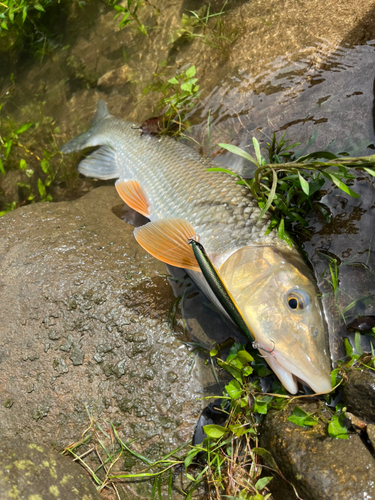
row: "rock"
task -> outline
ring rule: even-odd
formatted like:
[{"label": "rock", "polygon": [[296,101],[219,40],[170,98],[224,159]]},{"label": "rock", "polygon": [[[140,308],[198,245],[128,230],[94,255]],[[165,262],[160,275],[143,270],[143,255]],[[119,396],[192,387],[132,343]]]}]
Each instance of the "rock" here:
[{"label": "rock", "polygon": [[98,500],[102,498],[96,490],[94,484],[82,468],[67,458],[51,450],[47,447],[33,442],[26,442],[20,439],[12,439],[2,440],[0,447],[0,497],[19,500],[50,500],[55,499],[68,500]]},{"label": "rock", "polygon": [[344,400],[348,410],[369,423],[375,424],[375,374],[373,371],[365,369],[357,369],[353,368],[347,372],[348,380],[343,389],[344,395]]},{"label": "rock", "polygon": [[373,449],[375,450],[375,425],[371,424],[369,424],[366,429],[368,438]]},{"label": "rock", "polygon": [[[261,446],[269,451],[274,458],[285,478],[295,486],[299,495],[305,500],[338,500],[371,499],[375,494],[375,462],[371,454],[357,434],[350,435],[348,440],[337,439],[329,437],[327,433],[327,425],[321,421],[312,428],[298,426],[286,420],[291,414],[295,405],[291,404],[284,411],[276,412],[272,411],[268,413],[262,426],[261,439]],[[291,488],[285,481],[276,478],[269,485],[275,500],[292,500],[296,498]],[[313,402],[297,402],[299,406],[307,412],[312,413],[318,409],[318,404]]]},{"label": "rock", "polygon": [[[136,440],[132,447],[152,460],[159,457],[191,439],[203,403],[197,399],[214,391],[214,380],[209,368],[192,369],[188,357],[190,350],[180,341],[181,334],[172,334],[167,315],[176,299],[167,280],[165,266],[144,252],[133,237],[133,228],[114,215],[111,208],[122,203],[113,187],[100,187],[74,202],[42,203],[20,208],[0,218],[0,282],[2,301],[0,312],[0,441],[15,436],[48,446],[54,445],[59,449],[77,441],[88,426],[90,414],[94,420],[115,422],[117,431],[125,443]],[[143,490],[142,494],[147,497],[150,492]]]},{"label": "rock", "polygon": [[101,77],[99,78],[97,84],[99,88],[100,86],[103,90],[110,88],[114,86],[122,85],[128,82],[131,78],[132,72],[127,64],[117,69],[112,70],[106,73]]}]

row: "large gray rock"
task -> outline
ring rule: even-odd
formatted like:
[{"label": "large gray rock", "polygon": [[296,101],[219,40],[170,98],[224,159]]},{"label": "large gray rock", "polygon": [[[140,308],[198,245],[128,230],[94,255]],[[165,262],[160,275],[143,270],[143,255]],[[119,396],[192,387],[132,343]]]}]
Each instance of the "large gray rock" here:
[{"label": "large gray rock", "polygon": [[132,227],[113,214],[112,208],[121,203],[113,187],[102,187],[73,202],[33,205],[16,210],[0,219],[0,280],[2,302],[0,312],[0,441],[15,436],[60,448],[77,441],[88,425],[90,412],[94,418],[113,422],[125,443],[136,439],[132,446],[152,460],[191,439],[203,403],[196,399],[205,395],[204,384],[212,384],[212,378],[205,379],[188,361],[189,350],[171,330],[167,315],[175,299],[165,275],[166,267],[145,253],[134,240]]},{"label": "large gray rock", "polygon": [[[291,414],[295,405],[291,404],[283,411],[278,412],[270,411],[262,425],[261,446],[271,452],[285,478],[295,486],[300,496],[305,500],[354,500],[365,499],[369,500],[375,496],[375,463],[374,459],[357,434],[351,434],[348,440],[337,439],[329,437],[327,433],[327,425],[321,421],[312,428],[299,426],[286,420]],[[278,478],[269,485],[275,500],[292,500],[296,498],[292,490],[285,481]],[[297,404],[309,414],[318,411],[318,404],[313,402],[301,402]]]},{"label": "large gray rock", "polygon": [[70,460],[42,445],[13,438],[1,442],[0,447],[0,498],[4,499],[25,500],[100,500],[101,498],[90,478],[83,472],[82,468]]},{"label": "large gray rock", "polygon": [[343,390],[344,400],[348,410],[369,423],[375,424],[375,373],[370,370],[362,368],[352,368],[347,373],[347,383],[344,385]]}]

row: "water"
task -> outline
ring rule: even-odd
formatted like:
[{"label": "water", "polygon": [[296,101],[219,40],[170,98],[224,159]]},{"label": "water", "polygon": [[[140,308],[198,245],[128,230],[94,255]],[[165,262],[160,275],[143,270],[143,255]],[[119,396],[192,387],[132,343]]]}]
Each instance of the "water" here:
[{"label": "water", "polygon": [[[251,150],[251,137],[256,136],[263,147],[275,131],[279,137],[286,130],[287,138],[302,143],[295,153],[300,154],[316,150],[346,151],[353,155],[372,154],[375,148],[374,118],[374,48],[375,30],[371,21],[374,11],[372,2],[325,1],[324,6],[312,1],[294,2],[272,0],[265,5],[260,1],[233,1],[214,31],[206,30],[204,38],[189,38],[187,31],[204,34],[181,17],[201,8],[203,2],[184,0],[171,5],[168,1],[146,2],[137,13],[149,32],[147,36],[140,33],[135,24],[119,31],[112,7],[93,1],[81,9],[74,6],[61,24],[60,45],[45,54],[41,61],[32,58],[0,66],[0,96],[4,104],[0,116],[1,136],[7,136],[24,122],[39,123],[17,138],[25,148],[14,146],[7,160],[3,148],[0,154],[5,166],[12,169],[0,182],[2,193],[0,211],[8,203],[24,204],[31,192],[39,196],[37,180],[46,178],[39,165],[45,150],[55,155],[50,159],[51,170],[60,169],[48,190],[54,201],[76,198],[101,183],[78,177],[75,171],[78,157],[61,159],[56,148],[85,129],[93,115],[98,98],[103,98],[114,115],[141,122],[153,114],[159,95],[142,91],[158,78],[168,79],[188,63],[195,64],[203,99],[191,112],[191,145],[207,154],[216,153],[218,142],[231,142]],[[332,219],[328,224],[312,213],[309,219],[312,238],[302,243],[310,259],[323,296],[323,303],[329,327],[332,356],[335,360],[343,354],[341,337],[349,335],[344,324],[359,315],[374,315],[374,246],[373,229],[374,191],[372,181],[362,173],[354,188],[362,195],[359,201],[329,188],[321,201],[329,207]],[[336,296],[330,283],[329,263],[337,258],[339,286]],[[246,170],[247,166],[227,154],[220,161]],[[22,157],[35,172],[31,177],[17,168]],[[210,339],[227,331],[224,326],[206,335],[205,328],[195,327]],[[204,319],[194,322],[209,325],[212,311],[204,305]],[[194,323],[190,299],[186,297],[185,310],[189,312],[189,322]],[[363,346],[369,348],[369,338],[363,338]],[[220,9],[220,2],[212,2],[212,8]],[[19,182],[31,187],[18,187]],[[14,72],[14,84],[9,78]]]}]

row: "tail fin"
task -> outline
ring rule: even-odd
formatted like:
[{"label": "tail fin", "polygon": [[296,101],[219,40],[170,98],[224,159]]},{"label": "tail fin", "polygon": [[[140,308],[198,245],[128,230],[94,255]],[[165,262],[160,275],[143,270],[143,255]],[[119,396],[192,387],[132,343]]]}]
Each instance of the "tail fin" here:
[{"label": "tail fin", "polygon": [[118,178],[120,175],[120,167],[117,160],[117,154],[115,149],[111,148],[108,144],[104,144],[103,136],[99,133],[97,125],[104,119],[112,117],[108,110],[104,101],[99,100],[96,113],[87,131],[81,134],[64,145],[60,150],[63,153],[69,153],[79,151],[92,146],[102,146],[79,163],[78,171],[88,177],[92,177],[105,180],[108,179]]},{"label": "tail fin", "polygon": [[97,110],[93,119],[87,131],[79,135],[60,148],[60,151],[65,154],[73,152],[79,151],[87,147],[91,146],[90,141],[94,133],[94,128],[100,121],[104,119],[112,116],[109,112],[105,103],[103,100],[98,100]]}]

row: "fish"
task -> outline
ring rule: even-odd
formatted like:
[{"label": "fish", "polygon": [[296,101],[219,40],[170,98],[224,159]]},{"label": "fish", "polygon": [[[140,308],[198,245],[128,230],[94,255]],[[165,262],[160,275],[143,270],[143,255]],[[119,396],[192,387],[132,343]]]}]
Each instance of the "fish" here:
[{"label": "fish", "polygon": [[61,148],[61,152],[66,154],[91,148],[98,147],[79,163],[78,170],[83,175],[100,179],[116,179],[115,187],[122,200],[135,210],[149,219],[148,223],[134,230],[135,239],[150,254],[165,263],[186,269],[211,301],[223,309],[203,276],[190,241],[199,241],[254,338],[260,354],[268,353],[264,358],[284,386],[292,395],[298,392],[298,381],[308,385],[317,394],[331,391],[331,367],[326,326],[316,284],[307,265],[296,247],[291,247],[273,230],[267,232],[271,216],[267,213],[261,218],[258,204],[247,187],[239,184],[236,177],[219,171],[207,171],[221,165],[212,159],[205,158],[192,148],[166,135],[158,136],[143,134],[139,124],[120,119],[110,114],[104,101],[99,101],[96,113],[87,131],[74,138]]}]

